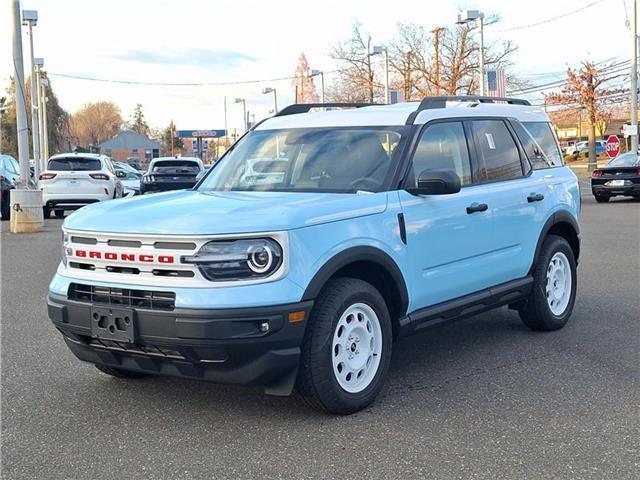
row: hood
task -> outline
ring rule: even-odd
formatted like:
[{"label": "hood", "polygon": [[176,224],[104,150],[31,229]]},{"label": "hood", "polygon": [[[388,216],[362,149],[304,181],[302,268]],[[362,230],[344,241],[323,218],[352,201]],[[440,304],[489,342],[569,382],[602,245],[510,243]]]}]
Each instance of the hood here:
[{"label": "hood", "polygon": [[387,204],[387,192],[372,194],[354,194],[271,192],[200,192],[188,190],[169,192],[101,202],[81,208],[66,219],[64,225],[67,229],[99,232],[190,235],[227,234],[289,230],[314,225],[384,212]]}]

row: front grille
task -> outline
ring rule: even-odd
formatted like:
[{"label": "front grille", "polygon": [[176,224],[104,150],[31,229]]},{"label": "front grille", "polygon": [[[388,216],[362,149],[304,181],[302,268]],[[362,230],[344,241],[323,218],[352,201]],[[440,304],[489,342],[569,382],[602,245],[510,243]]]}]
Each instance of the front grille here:
[{"label": "front grille", "polygon": [[163,292],[157,291],[107,287],[81,284],[71,283],[69,287],[68,294],[69,299],[87,303],[95,303],[118,306],[145,308],[155,310],[161,310],[170,311],[175,309],[175,293],[171,292]]}]

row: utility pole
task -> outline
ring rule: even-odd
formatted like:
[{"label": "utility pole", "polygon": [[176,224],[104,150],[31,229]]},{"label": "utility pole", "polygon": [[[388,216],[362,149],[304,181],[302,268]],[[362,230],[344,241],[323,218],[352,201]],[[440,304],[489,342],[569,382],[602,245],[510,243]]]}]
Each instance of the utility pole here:
[{"label": "utility pole", "polygon": [[637,0],[633,0],[632,15],[632,48],[631,71],[631,131],[631,152],[638,152],[638,42],[637,19]]},{"label": "utility pole", "polygon": [[224,96],[224,119],[225,139],[225,152],[229,147],[229,135],[227,117],[227,98],[228,97]]},{"label": "utility pole", "polygon": [[20,4],[19,0],[12,0],[12,24],[13,46],[14,68],[14,82],[18,152],[20,171],[20,179],[23,188],[29,188],[30,169],[29,168],[29,145],[25,95],[24,88],[24,68],[22,42],[21,33]]},{"label": "utility pole", "polygon": [[434,35],[434,45],[435,53],[434,57],[435,65],[435,82],[434,82],[436,90],[435,94],[439,96],[441,92],[440,81],[440,56],[439,52],[440,40],[440,35],[444,29],[443,27],[437,27],[432,31]]},{"label": "utility pole", "polygon": [[325,90],[324,77],[324,73],[323,71],[313,69],[310,73],[311,78],[319,75],[321,79],[321,103],[325,103]]},{"label": "utility pole", "polygon": [[37,25],[37,12],[33,10],[24,10],[22,24],[28,27],[30,43],[31,74],[30,76],[32,123],[32,139],[35,176],[39,177],[41,163],[40,144],[40,139],[39,102],[39,90],[38,80],[39,76],[38,69],[34,55],[33,26]]}]

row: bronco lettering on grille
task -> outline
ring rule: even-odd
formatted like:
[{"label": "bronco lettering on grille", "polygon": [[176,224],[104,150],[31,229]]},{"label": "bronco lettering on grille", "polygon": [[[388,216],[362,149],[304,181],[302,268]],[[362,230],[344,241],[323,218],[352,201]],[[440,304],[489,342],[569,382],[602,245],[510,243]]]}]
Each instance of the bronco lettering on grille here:
[{"label": "bronco lettering on grille", "polygon": [[107,252],[89,250],[79,249],[75,249],[74,253],[76,257],[85,258],[110,260],[114,261],[146,263],[156,263],[171,264],[176,262],[174,256],[168,255],[137,254],[129,253]]}]

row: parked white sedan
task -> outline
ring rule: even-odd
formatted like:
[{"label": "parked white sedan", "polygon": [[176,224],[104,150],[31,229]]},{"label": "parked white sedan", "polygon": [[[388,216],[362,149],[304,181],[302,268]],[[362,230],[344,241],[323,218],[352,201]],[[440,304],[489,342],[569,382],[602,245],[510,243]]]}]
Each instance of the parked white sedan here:
[{"label": "parked white sedan", "polygon": [[119,178],[125,176],[122,172],[117,174],[109,157],[103,155],[83,153],[68,153],[53,156],[49,159],[46,170],[40,174],[38,181],[38,187],[43,193],[43,210],[45,218],[49,218],[51,211],[55,212],[56,217],[63,217],[66,210],[74,210],[88,204],[110,199],[123,197],[123,186]]}]

